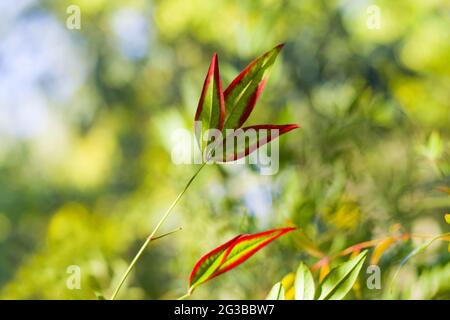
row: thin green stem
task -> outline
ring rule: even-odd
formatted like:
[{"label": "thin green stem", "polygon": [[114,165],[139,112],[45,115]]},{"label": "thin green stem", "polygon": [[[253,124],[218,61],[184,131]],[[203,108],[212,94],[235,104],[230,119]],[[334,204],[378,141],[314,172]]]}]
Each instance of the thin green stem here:
[{"label": "thin green stem", "polygon": [[189,292],[184,295],[178,298],[177,300],[184,300],[190,296],[191,295]]},{"label": "thin green stem", "polygon": [[191,178],[187,183],[183,190],[182,190],[174,201],[162,217],[158,223],[139,250],[123,275],[119,283],[115,289],[111,297],[111,301],[115,299],[128,276],[133,269],[135,265],[150,242],[153,240],[156,233],[160,228],[169,216],[173,209],[182,197],[197,176],[204,166],[205,166],[206,162],[204,162],[201,166]]}]

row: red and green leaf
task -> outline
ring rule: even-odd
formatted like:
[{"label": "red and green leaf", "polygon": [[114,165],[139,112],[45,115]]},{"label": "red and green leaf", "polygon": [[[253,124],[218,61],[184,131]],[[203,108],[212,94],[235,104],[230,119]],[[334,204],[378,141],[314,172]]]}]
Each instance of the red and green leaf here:
[{"label": "red and green leaf", "polygon": [[204,150],[204,145],[202,140],[204,132],[210,129],[215,129],[222,130],[224,122],[225,109],[224,96],[222,89],[219,70],[218,59],[217,54],[214,54],[204,82],[195,117],[195,134],[200,145]]},{"label": "red and green leaf", "polygon": [[271,68],[284,44],[280,44],[271,50],[265,53],[253,61],[234,79],[224,92],[225,103],[226,107],[226,113],[225,117],[224,128],[240,128],[248,118],[263,90],[269,75]]},{"label": "red and green leaf", "polygon": [[262,146],[276,139],[280,136],[299,127],[297,124],[275,125],[263,124],[265,125],[258,125],[241,128],[235,130],[230,134],[226,135],[225,139],[209,146],[214,150],[214,155],[213,159],[218,162],[228,162],[240,159],[250,154]]},{"label": "red and green leaf", "polygon": [[287,233],[297,229],[293,227],[281,228],[250,235],[251,234],[240,235],[227,242],[203,256],[195,265],[191,273],[189,281],[189,292],[191,293],[197,286],[218,276],[236,267],[241,264],[261,249],[276,239]]}]

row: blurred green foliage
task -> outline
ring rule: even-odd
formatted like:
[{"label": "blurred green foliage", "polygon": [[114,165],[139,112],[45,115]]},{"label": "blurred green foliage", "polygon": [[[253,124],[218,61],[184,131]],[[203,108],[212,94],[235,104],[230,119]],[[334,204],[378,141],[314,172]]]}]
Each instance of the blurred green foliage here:
[{"label": "blurred green foliage", "polygon": [[[46,1],[29,6],[21,19],[39,16],[51,17],[77,51],[65,63],[87,71],[84,78],[67,100],[45,99],[50,118],[42,130],[28,138],[2,133],[0,148],[0,298],[13,299],[94,299],[97,291],[108,297],[141,243],[195,170],[195,165],[175,165],[171,160],[171,133],[178,128],[192,129],[193,119],[204,76],[213,52],[218,52],[224,86],[252,59],[280,42],[286,43],[263,95],[248,123],[299,123],[302,128],[280,139],[280,171],[274,176],[260,176],[254,167],[206,166],[164,227],[164,232],[182,226],[183,230],[151,244],[118,298],[158,299],[175,298],[185,293],[190,270],[201,255],[239,233],[252,233],[292,223],[300,227],[315,249],[328,255],[360,242],[389,236],[392,225],[400,224],[403,231],[433,236],[450,230],[443,217],[450,209],[450,197],[436,188],[450,185],[450,19],[450,2],[443,0],[360,1],[274,0],[250,1],[224,0],[166,0],[150,1],[88,0]],[[421,299],[450,298],[450,256],[445,242],[438,242],[403,267],[390,292],[389,285],[399,263],[417,244],[415,240],[395,244],[381,257],[382,290],[366,289],[364,269],[358,291],[352,292],[348,298],[416,298]],[[304,261],[309,267],[320,260],[305,249],[305,242],[293,235],[276,241],[242,266],[208,283],[195,293],[194,298],[263,299],[274,284]],[[66,30],[67,7],[73,3],[81,7],[81,30]],[[68,266],[81,266],[81,290],[67,289]],[[367,7],[374,3],[381,9],[380,29],[369,29]],[[23,22],[17,17],[10,28]],[[71,81],[70,77],[57,80],[62,83]],[[60,49],[58,43],[47,52]]]}]

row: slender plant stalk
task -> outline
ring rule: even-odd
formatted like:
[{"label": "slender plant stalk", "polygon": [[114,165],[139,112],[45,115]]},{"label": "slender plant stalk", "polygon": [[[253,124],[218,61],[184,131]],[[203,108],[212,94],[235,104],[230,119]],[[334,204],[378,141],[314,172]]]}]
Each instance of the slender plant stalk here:
[{"label": "slender plant stalk", "polygon": [[205,161],[192,177],[190,179],[187,183],[183,190],[179,193],[177,197],[162,217],[158,223],[139,250],[123,275],[119,283],[115,289],[111,297],[111,300],[114,300],[117,296],[120,290],[127,278],[130,273],[146,248],[151,241],[155,240],[154,236],[169,216],[173,209],[182,197],[207,162]]},{"label": "slender plant stalk", "polygon": [[190,296],[192,294],[188,292],[189,293],[187,293],[184,295],[178,298],[177,300],[184,300]]}]

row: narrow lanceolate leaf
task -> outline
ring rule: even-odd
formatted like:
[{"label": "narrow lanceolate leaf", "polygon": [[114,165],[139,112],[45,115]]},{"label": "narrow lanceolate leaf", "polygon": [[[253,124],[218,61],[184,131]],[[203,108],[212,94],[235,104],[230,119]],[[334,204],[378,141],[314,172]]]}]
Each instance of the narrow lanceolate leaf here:
[{"label": "narrow lanceolate leaf", "polygon": [[295,282],[295,300],[314,300],[315,292],[315,286],[314,282],[313,277],[308,267],[302,262],[301,262],[297,270]]},{"label": "narrow lanceolate leaf", "polygon": [[238,236],[208,253],[199,260],[194,267],[191,273],[189,281],[189,292],[191,292],[199,285],[215,277],[236,267],[245,261],[258,251],[276,239],[285,234],[296,229],[297,228],[280,228],[251,235],[247,234]]},{"label": "narrow lanceolate leaf", "polygon": [[400,264],[395,273],[392,280],[393,281],[397,278],[398,274],[403,266],[412,258],[424,251],[432,244],[437,240],[444,239],[448,237],[450,237],[450,233],[445,233],[436,236],[417,247],[404,258],[400,263]]},{"label": "narrow lanceolate leaf", "polygon": [[323,281],[320,289],[321,289],[319,300],[342,300],[351,289],[356,281],[367,255],[367,251],[364,251],[356,257],[347,262],[346,262],[331,270],[329,274],[325,277]]},{"label": "narrow lanceolate leaf", "polygon": [[206,76],[195,116],[195,134],[199,143],[203,150],[206,145],[203,141],[208,141],[209,137],[204,137],[203,135],[207,130],[212,129],[222,130],[224,121],[225,110],[224,97],[221,84],[218,62],[217,54],[214,54]]},{"label": "narrow lanceolate leaf", "polygon": [[395,239],[391,237],[388,238],[380,242],[375,248],[371,257],[370,262],[371,265],[377,265],[383,254],[389,247],[395,243]]},{"label": "narrow lanceolate leaf", "polygon": [[230,133],[225,132],[225,139],[209,146],[214,149],[214,155],[213,159],[217,162],[228,162],[240,159],[250,154],[259,148],[282,135],[299,127],[295,124],[289,124],[287,125],[258,125],[241,128],[234,130]]},{"label": "narrow lanceolate leaf", "polygon": [[249,116],[253,109],[264,88],[271,69],[280,51],[284,45],[280,44],[271,50],[265,53],[253,61],[234,79],[224,92],[226,111],[224,127],[227,128],[237,128],[242,126]]},{"label": "narrow lanceolate leaf", "polygon": [[267,294],[266,300],[285,300],[285,291],[283,286],[281,282],[277,282],[272,288],[268,295]]}]

